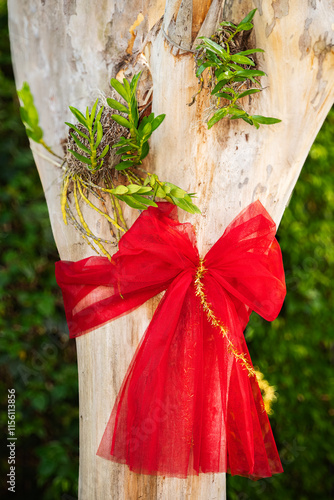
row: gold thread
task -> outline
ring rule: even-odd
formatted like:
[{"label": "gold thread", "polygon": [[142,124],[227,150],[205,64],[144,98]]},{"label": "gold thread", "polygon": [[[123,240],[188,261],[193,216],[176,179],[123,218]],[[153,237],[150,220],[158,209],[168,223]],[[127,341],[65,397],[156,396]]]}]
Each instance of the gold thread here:
[{"label": "gold thread", "polygon": [[212,305],[207,300],[204,289],[204,285],[202,279],[207,270],[204,265],[204,259],[200,259],[195,278],[195,293],[200,299],[201,304],[209,322],[213,326],[220,330],[221,334],[226,340],[228,344],[228,349],[231,354],[235,357],[235,359],[241,363],[247,371],[249,376],[256,376],[256,373],[253,367],[248,362],[244,353],[238,351],[229,337],[229,332],[228,328],[224,325],[220,319],[216,317],[213,311]]},{"label": "gold thread", "polygon": [[255,370],[258,383],[262,395],[263,401],[264,411],[269,415],[273,413],[272,407],[273,403],[277,400],[277,397],[275,391],[276,390],[275,386],[271,386],[267,380],[265,379],[263,374],[259,370]]}]

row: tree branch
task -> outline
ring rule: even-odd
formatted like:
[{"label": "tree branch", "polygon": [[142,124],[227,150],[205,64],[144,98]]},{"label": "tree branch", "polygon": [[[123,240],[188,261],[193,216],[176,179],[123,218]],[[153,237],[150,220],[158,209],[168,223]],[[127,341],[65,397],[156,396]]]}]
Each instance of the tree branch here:
[{"label": "tree branch", "polygon": [[220,18],[222,12],[223,4],[222,0],[213,0],[208,12],[203,23],[193,44],[192,48],[195,48],[199,42],[198,38],[201,36],[205,36],[209,37],[216,31]]}]

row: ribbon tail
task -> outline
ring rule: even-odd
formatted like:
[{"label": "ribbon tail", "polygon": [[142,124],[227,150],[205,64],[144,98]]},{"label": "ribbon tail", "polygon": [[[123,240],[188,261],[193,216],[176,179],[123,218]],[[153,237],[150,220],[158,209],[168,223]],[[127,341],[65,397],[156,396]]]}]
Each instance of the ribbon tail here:
[{"label": "ribbon tail", "polygon": [[[215,338],[219,371],[221,397],[226,433],[226,471],[234,475],[246,476],[255,479],[272,476],[283,471],[270,425],[256,377],[251,375],[242,362],[229,351],[229,343],[219,330],[208,323],[205,329],[207,337],[211,333]],[[206,281],[207,296],[218,316],[222,318],[234,347],[239,353],[243,353],[249,365],[253,368],[252,363],[243,334],[239,318],[233,301],[228,292],[215,280],[209,277]]]},{"label": "ribbon tail", "polygon": [[202,330],[201,311],[192,289],[193,271],[187,270],[179,275],[169,287],[156,312],[132,362],[116,402],[97,453],[100,456],[121,463],[126,463],[132,471],[143,474],[163,474],[171,476],[186,477],[192,467],[192,456],[195,412],[197,415],[196,402],[201,401],[201,393],[202,387],[197,376],[202,370]]},{"label": "ribbon tail", "polygon": [[[246,476],[254,480],[271,476],[283,472],[283,470],[269,421],[256,377],[250,377],[234,358],[231,371],[227,399],[226,425],[227,433],[227,470],[233,475]],[[246,355],[251,364],[251,360],[245,341],[240,341],[240,347]]]}]

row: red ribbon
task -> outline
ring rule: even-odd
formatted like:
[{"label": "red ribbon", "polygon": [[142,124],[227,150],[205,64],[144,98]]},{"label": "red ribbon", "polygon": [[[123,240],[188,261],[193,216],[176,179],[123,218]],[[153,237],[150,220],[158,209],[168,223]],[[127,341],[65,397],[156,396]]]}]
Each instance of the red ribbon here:
[{"label": "red ribbon", "polygon": [[100,445],[98,455],[111,460],[128,464],[131,470],[145,474],[158,474],[181,477],[202,472],[230,472],[255,479],[283,471],[256,378],[251,376],[235,352],[244,356],[248,365],[252,366],[243,333],[252,309],[269,321],[276,318],[281,308],[286,292],[281,252],[275,237],[276,226],[260,202],[256,201],[237,216],[204,259],[205,272],[200,274],[205,300],[226,330],[227,336],[209,320],[195,284],[203,265],[199,258],[193,225],[178,222],[175,207],[167,203],[160,203],[158,208],[150,208],[141,215],[119,243],[119,249],[110,262],[105,257],[91,257],[78,262],[56,262],[56,279],[62,290],[71,338],[81,335],[135,308],[163,290],[167,290],[159,305],[130,365]]}]

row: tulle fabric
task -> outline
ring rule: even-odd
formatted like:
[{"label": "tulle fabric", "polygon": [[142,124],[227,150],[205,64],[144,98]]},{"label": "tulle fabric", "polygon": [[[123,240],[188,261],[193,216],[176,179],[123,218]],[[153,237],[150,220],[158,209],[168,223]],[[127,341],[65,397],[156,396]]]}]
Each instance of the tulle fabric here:
[{"label": "tulle fabric", "polygon": [[[77,262],[60,261],[56,265],[56,276],[63,293],[66,314],[71,337],[79,336],[133,309],[163,290],[167,290],[156,311],[131,363],[116,401],[97,453],[101,457],[128,465],[132,471],[144,474],[158,474],[183,478],[194,474],[213,472],[228,472],[256,479],[283,471],[257,382],[228,349],[227,341],[218,329],[209,323],[195,289],[194,281],[199,263],[195,234],[192,225],[178,223],[175,206],[161,202],[158,208],[148,208],[120,240],[119,249],[110,262],[104,257],[93,257]],[[243,333],[252,309],[269,321],[275,319],[281,308],[286,292],[281,252],[275,237],[275,224],[259,201],[249,206],[228,226],[223,235],[206,255],[204,263],[206,271],[202,279],[206,297],[218,318],[227,326],[230,339],[238,351],[245,353],[251,363]]]}]

